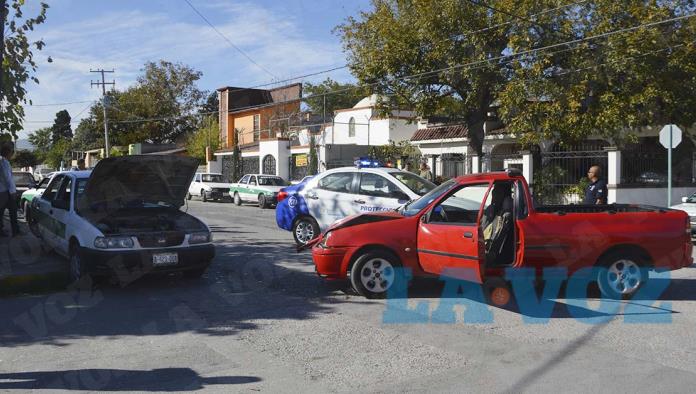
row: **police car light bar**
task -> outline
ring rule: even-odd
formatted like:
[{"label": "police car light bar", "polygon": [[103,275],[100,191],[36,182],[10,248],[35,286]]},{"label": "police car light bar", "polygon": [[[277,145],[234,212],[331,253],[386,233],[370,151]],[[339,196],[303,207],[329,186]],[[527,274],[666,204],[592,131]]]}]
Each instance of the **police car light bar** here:
[{"label": "police car light bar", "polygon": [[356,167],[361,168],[367,167],[369,168],[373,168],[382,167],[382,165],[378,160],[374,160],[369,158],[360,158],[354,161],[354,163]]}]

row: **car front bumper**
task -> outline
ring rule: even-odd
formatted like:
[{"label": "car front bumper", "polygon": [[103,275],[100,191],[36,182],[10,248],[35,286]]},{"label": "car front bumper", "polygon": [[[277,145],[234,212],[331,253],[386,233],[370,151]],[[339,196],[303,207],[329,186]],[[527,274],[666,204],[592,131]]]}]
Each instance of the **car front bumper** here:
[{"label": "car front bumper", "polygon": [[[215,256],[215,247],[210,244],[192,246],[155,249],[129,250],[99,250],[81,247],[79,251],[84,273],[95,275],[113,275],[121,277],[141,276],[150,273],[158,273],[175,272],[207,268]],[[153,255],[159,253],[177,253],[178,261],[175,265],[153,266]]]},{"label": "car front bumper", "polygon": [[347,274],[349,259],[352,254],[352,248],[324,248],[316,244],[312,249],[312,256],[316,273],[320,276],[329,279],[338,279],[345,278]]},{"label": "car front bumper", "polygon": [[204,191],[206,199],[217,200],[229,199],[231,198],[228,193],[229,192],[218,190],[212,190],[210,191]]}]

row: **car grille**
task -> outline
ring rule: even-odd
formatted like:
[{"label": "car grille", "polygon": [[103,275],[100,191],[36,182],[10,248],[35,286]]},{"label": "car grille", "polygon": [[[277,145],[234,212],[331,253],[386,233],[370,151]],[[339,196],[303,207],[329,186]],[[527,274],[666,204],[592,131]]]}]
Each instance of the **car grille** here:
[{"label": "car grille", "polygon": [[137,235],[138,241],[142,247],[166,247],[177,246],[182,244],[185,237],[185,233],[176,231],[178,232],[151,233],[145,234],[141,234]]},{"label": "car grille", "polygon": [[230,190],[226,188],[216,188],[212,190],[215,192],[217,192],[223,194],[227,193]]}]

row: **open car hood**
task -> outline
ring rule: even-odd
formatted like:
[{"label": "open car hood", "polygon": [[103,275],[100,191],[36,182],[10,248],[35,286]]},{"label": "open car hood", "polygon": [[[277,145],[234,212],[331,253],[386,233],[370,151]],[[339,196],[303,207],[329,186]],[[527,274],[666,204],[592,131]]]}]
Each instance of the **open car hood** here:
[{"label": "open car hood", "polygon": [[198,160],[190,157],[151,155],[135,155],[101,159],[91,173],[84,190],[82,206],[88,208],[91,212],[107,213],[115,211],[131,203],[140,201],[155,204],[164,203],[178,208],[184,204],[185,196],[192,181],[198,166]]}]

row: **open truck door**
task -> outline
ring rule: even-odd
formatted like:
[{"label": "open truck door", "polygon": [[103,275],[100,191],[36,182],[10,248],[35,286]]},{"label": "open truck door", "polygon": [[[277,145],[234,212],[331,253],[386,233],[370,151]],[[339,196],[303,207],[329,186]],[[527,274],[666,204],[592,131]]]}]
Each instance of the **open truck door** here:
[{"label": "open truck door", "polygon": [[485,268],[485,247],[481,225],[482,216],[484,205],[490,193],[491,183],[485,183],[466,184],[454,189],[440,200],[426,213],[419,220],[417,240],[418,257],[421,268],[426,272],[437,275],[454,276],[461,279],[479,283],[483,283]]}]

